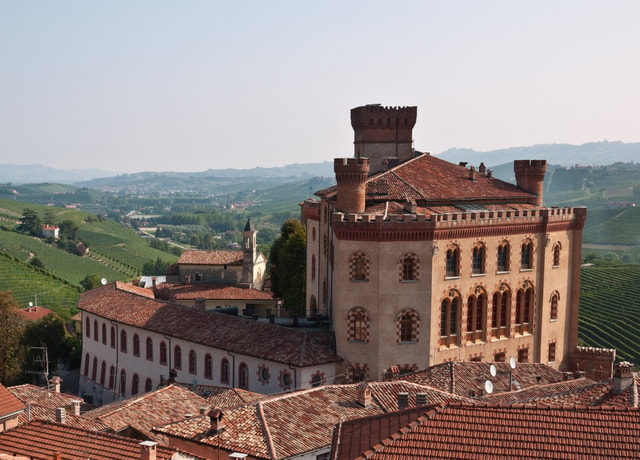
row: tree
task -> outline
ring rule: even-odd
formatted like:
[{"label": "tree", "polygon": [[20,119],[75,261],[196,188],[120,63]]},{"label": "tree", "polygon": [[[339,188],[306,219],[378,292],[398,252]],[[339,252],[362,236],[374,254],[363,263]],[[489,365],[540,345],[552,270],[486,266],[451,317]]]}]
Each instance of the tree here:
[{"label": "tree", "polygon": [[16,382],[20,375],[21,371],[21,355],[20,340],[23,330],[23,322],[18,315],[18,303],[11,291],[0,291],[0,382],[7,386]]},{"label": "tree", "polygon": [[297,219],[289,219],[283,223],[280,236],[274,241],[269,254],[271,288],[275,296],[282,299],[285,307],[293,313],[300,314],[304,313],[305,309],[306,230]]},{"label": "tree", "polygon": [[23,233],[27,233],[33,236],[40,237],[43,229],[42,222],[39,216],[36,211],[28,208],[24,208],[21,223],[17,226],[17,231]]},{"label": "tree", "polygon": [[42,319],[29,323],[24,329],[21,341],[21,345],[29,350],[24,367],[24,371],[40,372],[44,370],[41,365],[36,362],[36,357],[41,356],[42,350],[32,350],[33,347],[46,347],[47,349],[50,370],[54,370],[57,366],[59,361],[68,359],[72,352],[65,328],[63,320],[54,313],[50,313]]},{"label": "tree", "polygon": [[69,220],[64,220],[59,226],[59,236],[61,240],[75,240],[79,228],[73,221]]},{"label": "tree", "polygon": [[80,284],[85,291],[87,291],[98,287],[101,286],[101,279],[99,275],[96,274],[86,275],[85,277],[81,282],[80,280]]},{"label": "tree", "polygon": [[161,259],[159,256],[155,261],[149,261],[144,264],[143,269],[143,274],[147,276],[161,276],[166,274],[166,272],[170,265],[170,263]]}]

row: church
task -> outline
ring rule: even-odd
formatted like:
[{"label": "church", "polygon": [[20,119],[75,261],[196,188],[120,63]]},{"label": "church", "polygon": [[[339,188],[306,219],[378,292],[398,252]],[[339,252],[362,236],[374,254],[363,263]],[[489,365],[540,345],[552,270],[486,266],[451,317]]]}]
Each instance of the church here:
[{"label": "church", "polygon": [[448,361],[510,361],[543,363],[557,369],[568,367],[577,342],[582,233],[586,217],[586,207],[544,207],[543,188],[546,160],[514,160],[515,185],[498,179],[483,165],[454,164],[413,149],[413,133],[418,107],[390,107],[367,105],[351,109],[351,123],[354,130],[354,157],[333,160],[337,186],[315,192],[316,197],[301,203],[301,219],[307,230],[306,306],[308,315],[328,317],[336,336],[336,352],[343,360],[348,381],[381,380],[391,374],[410,372]]}]

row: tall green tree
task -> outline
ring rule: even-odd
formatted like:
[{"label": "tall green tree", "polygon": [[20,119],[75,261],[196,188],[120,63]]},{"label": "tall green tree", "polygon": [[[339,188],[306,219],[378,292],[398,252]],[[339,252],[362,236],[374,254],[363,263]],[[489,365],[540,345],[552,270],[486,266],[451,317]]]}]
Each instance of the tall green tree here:
[{"label": "tall green tree", "polygon": [[78,225],[74,222],[70,220],[64,220],[59,226],[59,236],[61,240],[75,240],[79,229]]},{"label": "tall green tree", "polygon": [[276,239],[271,247],[269,258],[269,270],[272,290],[275,296],[283,300],[284,307],[295,314],[304,314],[305,308],[306,231],[298,219],[289,219],[281,226],[281,235]]},{"label": "tall green tree", "polygon": [[29,351],[24,366],[24,371],[39,372],[43,371],[43,364],[37,361],[37,357],[43,355],[42,350],[32,348],[36,347],[47,347],[49,371],[55,370],[59,361],[64,360],[68,360],[72,352],[72,345],[68,338],[64,325],[64,321],[54,313],[50,313],[42,319],[31,322],[25,326],[21,341],[21,345],[25,347]]},{"label": "tall green tree", "polygon": [[23,331],[23,322],[18,315],[18,303],[11,291],[0,291],[0,382],[6,386],[11,385],[17,382],[21,374],[21,366],[22,362],[21,355],[20,341]]},{"label": "tall green tree", "polygon": [[23,233],[27,233],[33,236],[41,237],[43,228],[42,221],[38,214],[35,210],[29,208],[25,208],[22,215],[21,222],[17,227],[17,231]]}]

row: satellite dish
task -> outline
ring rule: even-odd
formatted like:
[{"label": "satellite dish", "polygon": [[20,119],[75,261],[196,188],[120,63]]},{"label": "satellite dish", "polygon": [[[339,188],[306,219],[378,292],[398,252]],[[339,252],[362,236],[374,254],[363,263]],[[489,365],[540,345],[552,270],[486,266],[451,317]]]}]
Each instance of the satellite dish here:
[{"label": "satellite dish", "polygon": [[31,302],[28,302],[29,307],[32,307],[33,306],[33,302],[29,301]]},{"label": "satellite dish", "polygon": [[494,388],[493,384],[490,380],[486,380],[484,386],[485,393],[490,394],[492,394],[494,390]]},{"label": "satellite dish", "polygon": [[511,357],[509,363],[511,369],[515,369],[516,367],[516,361],[514,357]]},{"label": "satellite dish", "polygon": [[495,377],[497,373],[497,370],[494,364],[491,364],[490,369],[490,373],[492,377]]},{"label": "satellite dish", "polygon": [[101,284],[104,285],[108,284],[107,283],[107,279],[106,278],[102,278],[101,280]]}]

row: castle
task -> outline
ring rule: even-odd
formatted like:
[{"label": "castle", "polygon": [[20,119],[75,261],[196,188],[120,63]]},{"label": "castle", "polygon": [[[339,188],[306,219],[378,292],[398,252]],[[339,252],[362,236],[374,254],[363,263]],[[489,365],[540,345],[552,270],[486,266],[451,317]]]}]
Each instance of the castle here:
[{"label": "castle", "polygon": [[336,338],[337,354],[345,360],[345,372],[350,381],[379,380],[390,374],[421,369],[447,361],[509,361],[545,363],[555,368],[567,367],[577,344],[578,311],[582,234],[586,216],[585,207],[559,208],[543,206],[543,182],[546,170],[546,160],[515,160],[516,186],[493,177],[484,164],[473,166],[451,163],[413,149],[412,131],[416,122],[417,108],[368,105],[351,109],[355,157],[334,159],[337,186],[316,192],[317,199],[307,199],[301,206],[301,218],[307,229],[306,303],[308,315],[329,316]]}]

